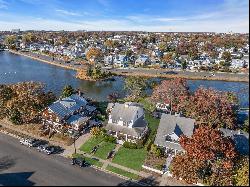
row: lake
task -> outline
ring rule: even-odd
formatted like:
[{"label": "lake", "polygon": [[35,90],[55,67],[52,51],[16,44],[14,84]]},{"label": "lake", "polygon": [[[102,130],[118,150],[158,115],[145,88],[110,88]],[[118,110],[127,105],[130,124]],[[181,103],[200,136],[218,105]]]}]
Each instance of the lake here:
[{"label": "lake", "polygon": [[[124,97],[125,93],[123,89],[124,79],[121,77],[116,77],[114,81],[100,81],[94,82],[76,79],[75,77],[76,71],[66,69],[41,62],[25,57],[18,55],[13,54],[6,51],[0,51],[0,84],[5,84],[21,82],[26,81],[38,81],[42,82],[46,84],[46,89],[54,92],[59,95],[63,87],[68,84],[72,85],[75,88],[79,88],[88,97],[98,100],[107,100],[107,95],[113,92],[118,92]],[[221,91],[231,91],[235,93],[238,97],[240,102],[241,107],[249,107],[249,84],[242,82],[211,81],[201,80],[188,80],[189,87],[193,91],[202,86],[207,88],[209,87],[214,88]]]}]

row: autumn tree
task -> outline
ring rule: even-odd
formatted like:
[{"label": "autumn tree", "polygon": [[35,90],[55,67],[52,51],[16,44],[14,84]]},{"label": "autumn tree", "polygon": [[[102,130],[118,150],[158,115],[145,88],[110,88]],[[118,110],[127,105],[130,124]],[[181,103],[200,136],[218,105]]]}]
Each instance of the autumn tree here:
[{"label": "autumn tree", "polygon": [[238,107],[236,96],[231,93],[227,92],[221,92],[211,89],[206,89],[201,87],[196,90],[194,94],[190,95],[189,99],[182,103],[183,104],[182,109],[183,113],[187,116],[194,119],[200,123],[211,126],[215,128],[223,127],[225,128],[236,129],[236,111]]},{"label": "autumn tree", "polygon": [[173,175],[178,178],[182,178],[190,183],[195,183],[200,182],[205,183],[211,185],[231,185],[233,181],[233,170],[237,154],[233,140],[227,137],[224,137],[222,132],[216,129],[211,128],[206,126],[197,128],[191,137],[181,136],[180,141],[179,139],[180,144],[185,151],[185,154],[178,155],[174,158],[171,164],[171,171]]},{"label": "autumn tree", "polygon": [[102,53],[100,49],[96,48],[90,48],[87,53],[86,56],[87,60],[92,64],[96,63],[95,62],[100,60],[103,54]]},{"label": "autumn tree", "polygon": [[170,53],[165,54],[162,59],[162,60],[165,64],[170,65],[174,63],[173,60],[173,53],[172,52],[168,52]]},{"label": "autumn tree", "polygon": [[12,122],[17,124],[24,123],[29,123],[33,120],[38,119],[37,118],[42,110],[54,101],[55,101],[55,96],[52,92],[46,93],[44,90],[44,85],[40,83],[30,82],[22,82],[24,83],[19,83],[11,85],[3,86],[1,86],[0,91],[0,100],[1,110],[2,112],[4,109],[4,113],[1,113],[1,117],[5,117],[9,118]]},{"label": "autumn tree", "polygon": [[90,133],[92,136],[97,137],[101,135],[102,133],[101,129],[98,127],[93,127],[92,129],[91,127]]},{"label": "autumn tree", "polygon": [[176,112],[180,111],[182,107],[187,100],[189,96],[187,81],[185,79],[175,78],[176,79],[169,80],[165,80],[161,82],[161,84],[155,87],[152,94],[151,99],[153,101],[156,103],[158,102],[160,103],[169,104],[172,106],[171,110]]},{"label": "autumn tree", "polygon": [[249,157],[247,156],[242,157],[244,156],[240,157],[237,161],[237,163],[235,169],[234,185],[237,186],[249,186]]}]

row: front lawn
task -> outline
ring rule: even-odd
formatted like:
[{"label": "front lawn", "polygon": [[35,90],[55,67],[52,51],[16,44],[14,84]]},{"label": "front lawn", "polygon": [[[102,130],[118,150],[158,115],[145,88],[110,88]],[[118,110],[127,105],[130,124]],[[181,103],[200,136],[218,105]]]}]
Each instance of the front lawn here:
[{"label": "front lawn", "polygon": [[91,137],[90,139],[83,144],[80,148],[80,150],[84,152],[89,153],[92,151],[93,147],[99,144],[103,141],[103,138],[101,137]]},{"label": "front lawn", "polygon": [[100,146],[97,151],[94,155],[95,156],[105,160],[109,152],[112,151],[115,147],[115,143],[105,142],[103,141],[100,145]]},{"label": "front lawn", "polygon": [[142,165],[145,159],[146,155],[146,150],[142,149],[130,149],[122,147],[121,147],[116,154],[113,160],[113,162],[129,168],[140,171],[142,169]]},{"label": "front lawn", "polygon": [[127,177],[131,179],[137,180],[139,177],[138,175],[131,173],[115,167],[108,165],[106,169],[109,171],[116,173],[123,176]]}]

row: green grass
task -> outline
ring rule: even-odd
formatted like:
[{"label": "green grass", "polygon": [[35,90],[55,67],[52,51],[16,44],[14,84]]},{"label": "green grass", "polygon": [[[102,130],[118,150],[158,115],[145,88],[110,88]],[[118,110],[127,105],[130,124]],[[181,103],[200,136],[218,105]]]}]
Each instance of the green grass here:
[{"label": "green grass", "polygon": [[103,163],[94,159],[89,158],[84,156],[80,154],[73,154],[73,157],[76,158],[81,158],[86,160],[84,161],[87,161],[90,165],[94,165],[98,167],[102,167],[103,165]]},{"label": "green grass", "polygon": [[108,153],[114,149],[115,148],[115,144],[114,143],[106,142],[102,142],[100,145],[100,146],[97,151],[97,152],[93,155],[102,159],[106,159]]},{"label": "green grass", "polygon": [[115,167],[108,165],[106,169],[109,171],[116,173],[129,178],[132,179],[136,180],[140,177],[138,175],[131,173]]},{"label": "green grass", "polygon": [[151,132],[152,132],[158,129],[159,124],[160,120],[161,119],[157,119],[152,116],[147,110],[145,113],[145,118],[148,123],[148,127],[150,128]]},{"label": "green grass", "polygon": [[98,138],[92,137],[80,147],[80,150],[86,152],[86,153],[90,153],[93,148],[93,147],[97,145],[103,141],[103,138],[101,137],[96,137]]},{"label": "green grass", "polygon": [[146,150],[142,149],[130,149],[122,147],[122,148],[119,149],[115,156],[113,160],[113,162],[129,168],[139,171],[142,169],[142,165],[145,159],[146,155]]}]

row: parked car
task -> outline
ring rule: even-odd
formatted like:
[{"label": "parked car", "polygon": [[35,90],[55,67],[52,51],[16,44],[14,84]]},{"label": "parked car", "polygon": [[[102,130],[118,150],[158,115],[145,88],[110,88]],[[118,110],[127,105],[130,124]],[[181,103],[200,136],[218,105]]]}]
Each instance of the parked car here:
[{"label": "parked car", "polygon": [[44,152],[48,155],[49,155],[55,152],[55,148],[52,146],[47,146],[46,148],[45,146]]},{"label": "parked car", "polygon": [[46,147],[49,145],[47,144],[43,144],[45,145],[39,145],[37,148],[38,151],[40,152],[44,152]]},{"label": "parked car", "polygon": [[71,164],[73,165],[77,165],[81,167],[85,167],[89,165],[88,164],[85,160],[86,159],[80,158],[72,158],[72,160]]},{"label": "parked car", "polygon": [[21,144],[26,146],[31,147],[35,146],[35,145],[38,140],[37,139],[29,138],[22,138],[20,141]]}]

